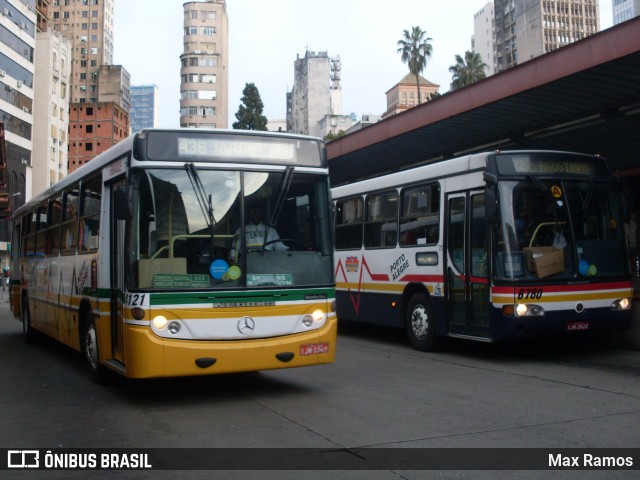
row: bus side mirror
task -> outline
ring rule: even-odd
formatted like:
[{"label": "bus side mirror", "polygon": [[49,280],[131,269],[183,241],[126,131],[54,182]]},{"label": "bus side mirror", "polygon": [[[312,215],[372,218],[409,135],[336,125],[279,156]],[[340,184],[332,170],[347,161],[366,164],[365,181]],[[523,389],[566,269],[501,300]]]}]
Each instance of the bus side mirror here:
[{"label": "bus side mirror", "polygon": [[497,199],[493,188],[487,188],[485,192],[485,219],[487,223],[497,223],[499,220]]},{"label": "bus side mirror", "polygon": [[499,212],[497,196],[497,178],[493,175],[485,171],[484,175],[484,179],[487,184],[485,188],[485,219],[487,223],[497,223],[499,220]]},{"label": "bus side mirror", "polygon": [[116,187],[114,196],[116,219],[119,220],[130,220],[133,216],[133,206],[132,197],[129,193],[129,189],[127,185],[120,185]]}]

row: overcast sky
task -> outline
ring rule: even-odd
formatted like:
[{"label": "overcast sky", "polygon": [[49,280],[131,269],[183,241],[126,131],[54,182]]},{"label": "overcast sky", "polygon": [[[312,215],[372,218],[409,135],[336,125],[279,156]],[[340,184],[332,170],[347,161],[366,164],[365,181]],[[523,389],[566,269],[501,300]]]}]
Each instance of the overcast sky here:
[{"label": "overcast sky", "polygon": [[[264,114],[270,119],[285,119],[286,92],[292,89],[294,61],[297,55],[304,56],[306,50],[327,52],[330,57],[340,56],[342,64],[343,114],[382,114],[386,109],[386,92],[409,72],[397,53],[397,43],[404,30],[419,25],[432,38],[433,54],[422,76],[439,85],[441,94],[448,90],[451,79],[448,69],[454,62],[454,56],[471,49],[471,37],[473,33],[473,16],[486,4],[488,0],[401,0],[379,3],[368,0],[226,0],[229,19],[229,128],[234,121],[245,83],[255,83],[264,102]],[[159,88],[160,108],[159,127],[179,128],[180,56],[183,44],[183,0],[115,0],[114,63],[123,66],[131,74],[131,85],[156,84]],[[599,0],[601,29],[612,26],[612,0]]]}]

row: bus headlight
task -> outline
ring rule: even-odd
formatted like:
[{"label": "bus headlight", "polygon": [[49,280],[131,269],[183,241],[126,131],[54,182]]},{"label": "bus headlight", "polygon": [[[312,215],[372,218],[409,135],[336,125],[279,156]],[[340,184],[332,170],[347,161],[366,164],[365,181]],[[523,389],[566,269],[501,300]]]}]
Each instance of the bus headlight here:
[{"label": "bus headlight", "polygon": [[168,330],[171,331],[169,332],[175,335],[180,331],[181,327],[180,323],[176,321],[172,321],[168,326]]},{"label": "bus headlight", "polygon": [[516,309],[516,315],[519,316],[525,316],[528,310],[528,308],[526,304],[517,304]]},{"label": "bus headlight", "polygon": [[308,328],[313,326],[314,323],[319,324],[324,322],[326,318],[325,312],[321,309],[317,309],[311,314],[307,314],[302,318],[302,322],[304,326]]},{"label": "bus headlight", "polygon": [[153,320],[153,324],[156,329],[161,330],[165,328],[168,322],[167,318],[163,316],[156,316]]},{"label": "bus headlight", "polygon": [[631,305],[631,302],[629,298],[621,298],[623,299],[618,299],[613,302],[611,306],[612,310],[624,311],[629,309]]}]

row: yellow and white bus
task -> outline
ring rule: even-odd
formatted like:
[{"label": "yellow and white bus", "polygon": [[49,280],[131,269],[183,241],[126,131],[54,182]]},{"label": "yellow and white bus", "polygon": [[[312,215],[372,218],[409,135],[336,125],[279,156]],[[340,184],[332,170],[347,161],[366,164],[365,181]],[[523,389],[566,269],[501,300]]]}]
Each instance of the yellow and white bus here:
[{"label": "yellow and white bus", "polygon": [[[329,363],[335,360],[336,326],[331,225],[331,206],[325,148],[321,140],[300,136],[238,131],[181,129],[177,130],[148,129],[137,133],[87,163],[14,212],[11,304],[14,315],[22,321],[25,339],[30,340],[37,330],[83,353],[92,376],[100,381],[112,370],[130,378],[187,376],[296,367]],[[250,211],[260,212],[265,242],[248,241]]]},{"label": "yellow and white bus", "polygon": [[631,300],[633,293],[623,222],[629,220],[618,183],[601,157],[555,151],[501,151],[469,155],[331,188],[335,207],[335,229],[337,312],[339,319],[404,327],[415,349],[432,350],[441,336],[457,337],[487,342],[523,337],[619,329],[630,325],[632,315]]}]

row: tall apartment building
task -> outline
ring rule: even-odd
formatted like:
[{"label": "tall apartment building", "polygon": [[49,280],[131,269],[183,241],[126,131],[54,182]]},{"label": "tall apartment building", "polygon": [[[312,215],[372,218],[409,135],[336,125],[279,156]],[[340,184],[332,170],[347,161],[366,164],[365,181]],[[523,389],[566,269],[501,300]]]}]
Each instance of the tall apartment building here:
[{"label": "tall apartment building", "polygon": [[474,33],[472,39],[472,50],[480,55],[486,66],[485,71],[486,76],[490,76],[494,74],[496,70],[495,30],[495,15],[493,2],[489,2],[479,10],[474,16]]},{"label": "tall apartment building", "polygon": [[184,30],[183,43],[184,49],[181,55],[180,116],[180,126],[196,128],[228,128],[228,19],[225,0],[204,0],[184,3]]},{"label": "tall apartment building", "polygon": [[623,22],[640,15],[640,0],[612,0],[613,18],[613,24],[616,25]]},{"label": "tall apartment building", "polygon": [[[68,172],[71,172],[97,155],[127,136],[129,132],[130,78],[123,66],[113,66],[114,16],[114,0],[50,0],[49,17],[50,28],[72,41],[72,69],[70,86],[69,149]],[[93,139],[91,137],[97,112],[101,112],[101,119],[113,127],[114,131],[109,135],[100,135]],[[114,117],[110,119],[103,117],[106,112],[112,112]]]},{"label": "tall apartment building", "polygon": [[52,29],[72,41],[72,86],[70,98],[71,103],[97,102],[99,93],[98,84],[99,69],[103,65],[111,65],[113,61],[113,44],[114,0],[50,0],[49,15],[49,24]]},{"label": "tall apartment building", "polygon": [[[36,31],[43,13],[38,13],[39,8],[46,9],[46,1],[36,4],[36,0],[1,0],[0,5],[0,121],[3,126],[6,171],[1,175],[0,193],[4,196],[3,203],[13,210],[31,197],[30,183],[32,172],[31,163],[33,144],[33,125],[34,91]],[[3,267],[7,265],[10,247],[9,218],[2,218],[0,222],[0,262]]]},{"label": "tall apartment building", "polygon": [[584,38],[599,31],[599,9],[598,0],[494,0],[495,15],[497,70],[501,71]]},{"label": "tall apartment building", "polygon": [[[38,18],[36,0],[3,0],[0,5],[0,120],[4,125],[9,201],[13,210],[31,197],[31,178],[32,172],[31,163],[33,144],[33,124],[36,33]],[[4,232],[0,232],[2,237]]]},{"label": "tall apartment building", "polygon": [[158,122],[158,87],[155,85],[141,85],[139,86],[131,86],[131,106],[130,115],[131,131],[135,132],[143,129],[156,127]]},{"label": "tall apartment building", "polygon": [[71,74],[71,42],[52,31],[36,33],[36,51],[34,122],[33,138],[34,142],[32,164],[35,173],[32,177],[31,187],[34,195],[48,188],[67,175],[68,163],[69,97],[69,85]]},{"label": "tall apartment building", "polygon": [[298,54],[294,64],[294,82],[291,92],[287,92],[287,132],[323,137],[331,132],[337,133],[348,128],[354,123],[350,116],[343,116],[342,108],[341,63],[339,57],[330,58],[327,52],[315,52],[307,51],[302,59]]}]

